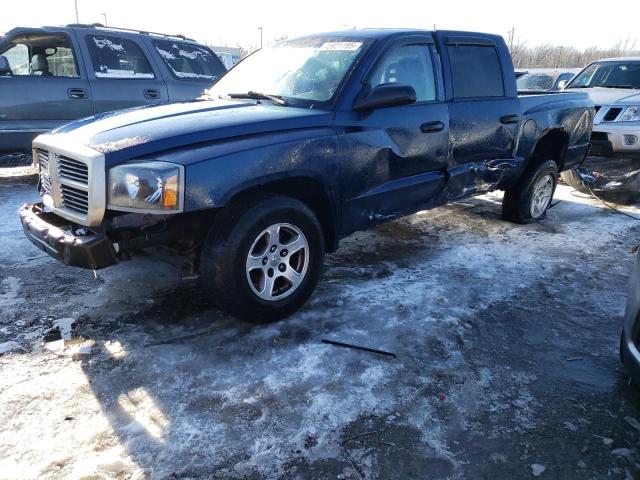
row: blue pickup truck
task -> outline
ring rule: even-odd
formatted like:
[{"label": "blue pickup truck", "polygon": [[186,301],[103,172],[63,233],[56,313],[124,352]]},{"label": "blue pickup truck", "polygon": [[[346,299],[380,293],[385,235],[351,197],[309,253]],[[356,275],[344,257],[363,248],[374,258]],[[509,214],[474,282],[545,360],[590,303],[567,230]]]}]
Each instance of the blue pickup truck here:
[{"label": "blue pickup truck", "polygon": [[388,30],[350,30],[286,40],[249,56],[216,82],[199,101],[136,109],[90,117],[61,127],[34,140],[34,158],[39,166],[41,203],[24,205],[19,212],[25,233],[33,244],[68,265],[93,269],[108,267],[142,250],[164,257],[186,274],[199,274],[204,289],[228,312],[250,321],[263,322],[286,317],[303,305],[319,281],[325,253],[335,251],[341,238],[372,225],[496,189],[504,189],[503,218],[523,224],[543,218],[554,193],[558,173],[581,163],[588,152],[594,107],[584,92],[518,96],[511,57],[501,36],[450,31]]},{"label": "blue pickup truck", "polygon": [[151,105],[195,99],[227,70],[219,59],[209,48],[183,36],[117,28],[106,28],[98,24],[88,25],[74,24],[61,27],[15,28],[0,39],[0,153],[15,152],[30,152],[33,139],[39,134],[73,120],[108,111],[143,105]]}]

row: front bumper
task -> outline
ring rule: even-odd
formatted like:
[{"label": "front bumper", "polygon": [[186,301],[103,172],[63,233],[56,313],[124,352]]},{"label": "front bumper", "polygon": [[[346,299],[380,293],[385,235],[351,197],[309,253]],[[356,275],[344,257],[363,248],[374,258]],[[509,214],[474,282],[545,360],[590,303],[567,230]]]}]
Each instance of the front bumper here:
[{"label": "front bumper", "polygon": [[[592,146],[590,154],[596,156],[630,158],[635,158],[640,159],[640,126],[636,125],[626,125],[622,123],[602,123],[594,125],[591,140]],[[635,140],[631,145],[628,141],[635,138]]]},{"label": "front bumper", "polygon": [[105,236],[91,232],[81,235],[73,233],[74,224],[51,213],[45,212],[43,204],[25,204],[18,210],[25,235],[33,244],[48,254],[66,265],[95,270],[102,269],[117,263],[117,256],[112,242]]}]

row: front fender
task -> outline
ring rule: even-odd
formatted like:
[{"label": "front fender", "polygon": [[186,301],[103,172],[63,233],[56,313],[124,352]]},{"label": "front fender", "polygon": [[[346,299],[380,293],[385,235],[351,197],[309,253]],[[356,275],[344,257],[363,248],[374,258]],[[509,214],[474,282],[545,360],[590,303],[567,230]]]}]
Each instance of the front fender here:
[{"label": "front fender", "polygon": [[[310,178],[319,181],[330,196],[336,198],[339,192],[339,167],[336,152],[336,136],[333,130],[326,128],[303,131],[292,136],[292,132],[260,139],[254,138],[229,142],[224,145],[211,146],[211,157],[187,164],[185,168],[185,212],[224,207],[240,192],[276,181],[296,177]],[[194,152],[193,155],[202,155],[202,151]],[[171,161],[170,156],[165,159]]]}]

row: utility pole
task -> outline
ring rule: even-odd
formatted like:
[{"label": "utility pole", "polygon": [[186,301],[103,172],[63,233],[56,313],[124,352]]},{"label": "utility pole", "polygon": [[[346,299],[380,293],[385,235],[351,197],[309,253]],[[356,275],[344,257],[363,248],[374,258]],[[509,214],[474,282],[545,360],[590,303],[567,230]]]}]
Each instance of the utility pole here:
[{"label": "utility pole", "polygon": [[509,31],[509,49],[511,52],[513,48],[513,44],[515,33],[515,27],[511,27],[513,28]]},{"label": "utility pole", "polygon": [[75,11],[76,23],[79,23],[78,6],[77,0],[74,0],[75,7]]},{"label": "utility pole", "polygon": [[104,26],[107,27],[108,25],[107,18],[107,14],[105,13],[100,14],[104,17]]},{"label": "utility pole", "polygon": [[258,27],[258,28],[260,31],[260,47],[262,50],[263,44],[263,27]]}]

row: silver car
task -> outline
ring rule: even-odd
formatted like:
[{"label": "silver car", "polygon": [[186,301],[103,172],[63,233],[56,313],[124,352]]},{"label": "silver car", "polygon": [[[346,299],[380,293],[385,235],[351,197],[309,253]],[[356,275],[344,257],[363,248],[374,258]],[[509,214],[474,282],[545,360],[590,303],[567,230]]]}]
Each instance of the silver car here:
[{"label": "silver car", "polygon": [[625,312],[623,330],[620,343],[620,357],[626,371],[636,382],[640,383],[640,249],[636,255],[636,259],[630,282],[629,291]]},{"label": "silver car", "polygon": [[[589,158],[580,169],[563,172],[562,177],[565,182],[581,191],[592,191],[602,194],[614,193],[623,195],[634,202],[640,195],[640,57],[602,59],[592,63],[585,68],[566,86],[565,90],[587,92],[596,105],[596,113],[591,138],[592,145]],[[587,190],[584,182],[590,185]]]}]

